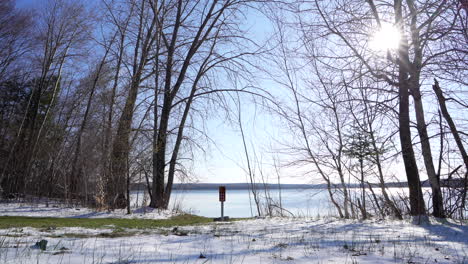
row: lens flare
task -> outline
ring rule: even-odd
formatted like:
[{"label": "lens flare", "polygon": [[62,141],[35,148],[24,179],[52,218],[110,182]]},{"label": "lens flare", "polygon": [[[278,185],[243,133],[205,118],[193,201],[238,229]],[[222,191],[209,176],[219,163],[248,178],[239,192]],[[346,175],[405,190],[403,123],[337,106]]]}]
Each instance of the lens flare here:
[{"label": "lens flare", "polygon": [[394,25],[387,23],[382,23],[381,26],[372,36],[369,44],[371,49],[378,51],[397,50],[399,45],[401,37],[401,33],[399,31]]}]

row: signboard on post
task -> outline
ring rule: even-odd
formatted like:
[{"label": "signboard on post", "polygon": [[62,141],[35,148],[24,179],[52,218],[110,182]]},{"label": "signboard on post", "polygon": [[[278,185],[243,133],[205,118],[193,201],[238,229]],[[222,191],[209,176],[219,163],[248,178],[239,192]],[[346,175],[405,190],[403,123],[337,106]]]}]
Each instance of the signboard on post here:
[{"label": "signboard on post", "polygon": [[213,220],[218,221],[224,221],[229,219],[229,217],[225,217],[224,214],[224,203],[226,200],[226,187],[224,186],[219,186],[219,200],[221,203],[221,216],[220,218],[216,218]]},{"label": "signboard on post", "polygon": [[219,186],[219,201],[221,202],[225,202],[226,198],[225,200],[226,196],[226,187],[224,186]]}]

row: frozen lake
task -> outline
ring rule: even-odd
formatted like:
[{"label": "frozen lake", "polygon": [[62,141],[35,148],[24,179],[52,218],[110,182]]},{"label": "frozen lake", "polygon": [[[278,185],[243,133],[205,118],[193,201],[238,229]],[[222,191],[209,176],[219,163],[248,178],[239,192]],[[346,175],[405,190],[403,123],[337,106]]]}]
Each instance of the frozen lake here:
[{"label": "frozen lake", "polygon": [[[313,217],[320,216],[337,215],[336,209],[330,204],[328,192],[324,189],[282,189],[281,191],[283,212],[285,216],[304,216]],[[218,200],[218,190],[173,190],[169,208],[172,209],[176,208],[186,212],[202,216],[211,217],[220,217],[220,203]],[[252,195],[248,190],[231,190],[227,189],[226,194],[226,201],[224,205],[225,216],[236,217],[252,217],[258,215]],[[408,188],[387,188],[389,195],[399,199],[408,195]],[[134,208],[141,207],[143,200],[143,191],[134,191],[132,194],[132,203]],[[269,189],[269,198],[275,202],[273,203],[279,205],[279,193],[278,189]],[[430,206],[430,188],[423,188],[423,191],[428,209]],[[360,189],[356,188],[349,188],[350,195],[360,197]],[[265,192],[261,188],[258,192],[262,202],[265,203]],[[376,188],[374,190],[377,195],[380,195],[380,190]],[[369,190],[367,191],[368,199],[371,199]],[[149,198],[147,197],[147,203],[149,203]]]},{"label": "frozen lake", "polygon": [[[334,210],[331,208],[326,190],[322,189],[281,189],[282,203],[282,207],[296,216],[310,216],[335,214]],[[216,217],[220,216],[220,203],[218,199],[218,190],[188,190],[184,191],[176,190],[172,192],[170,208],[177,207],[185,211],[202,216],[211,217]],[[252,195],[248,190],[226,190],[226,201],[224,204],[225,215],[232,217],[251,217],[257,215],[256,208]],[[143,199],[143,191],[131,193],[134,206],[141,205]],[[271,189],[269,193],[270,198],[277,204],[279,204],[279,191],[276,189]],[[265,195],[263,190],[258,190],[263,202]],[[291,215],[285,211],[284,215]]]}]

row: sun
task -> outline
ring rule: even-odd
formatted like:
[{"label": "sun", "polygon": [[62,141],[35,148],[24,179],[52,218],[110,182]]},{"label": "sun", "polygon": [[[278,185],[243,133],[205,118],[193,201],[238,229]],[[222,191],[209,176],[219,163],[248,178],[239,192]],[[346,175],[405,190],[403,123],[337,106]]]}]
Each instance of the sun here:
[{"label": "sun", "polygon": [[388,23],[382,23],[380,27],[377,31],[372,34],[369,44],[371,49],[377,51],[381,51],[394,50],[398,49],[399,43],[400,43],[401,35],[400,31],[392,24]]}]

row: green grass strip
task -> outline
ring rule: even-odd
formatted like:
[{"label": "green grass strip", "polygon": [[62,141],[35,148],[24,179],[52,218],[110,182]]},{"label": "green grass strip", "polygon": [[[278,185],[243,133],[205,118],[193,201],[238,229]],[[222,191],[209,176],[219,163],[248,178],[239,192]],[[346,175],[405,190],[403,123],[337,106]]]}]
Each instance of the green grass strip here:
[{"label": "green grass strip", "polygon": [[44,228],[71,227],[96,228],[108,228],[112,225],[116,228],[152,229],[163,227],[181,226],[203,224],[213,222],[212,218],[208,218],[186,214],[184,215],[175,216],[169,219],[154,220],[150,219],[128,219],[106,218],[60,218],[38,217],[1,216],[0,217],[0,229],[25,227]]}]

